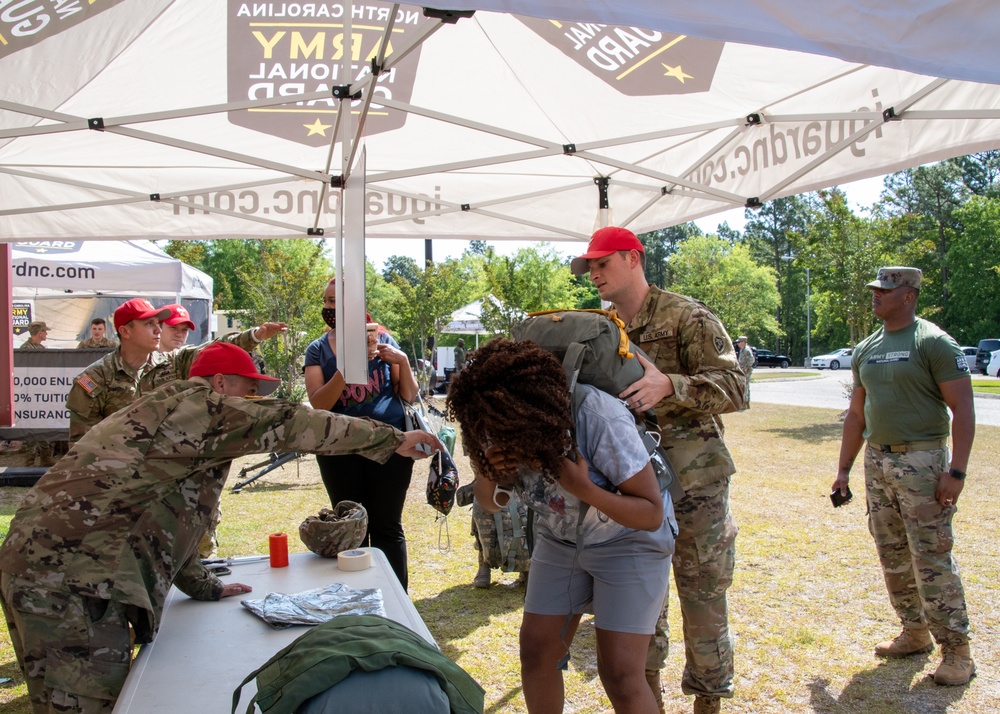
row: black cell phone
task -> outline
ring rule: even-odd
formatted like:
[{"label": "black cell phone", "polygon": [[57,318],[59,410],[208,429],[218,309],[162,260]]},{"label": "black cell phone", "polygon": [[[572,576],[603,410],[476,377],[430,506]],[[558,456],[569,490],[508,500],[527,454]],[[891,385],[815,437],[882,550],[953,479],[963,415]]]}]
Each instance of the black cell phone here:
[{"label": "black cell phone", "polygon": [[852,501],[853,495],[848,486],[846,489],[846,496],[842,495],[840,489],[834,490],[830,495],[833,506],[836,508]]}]

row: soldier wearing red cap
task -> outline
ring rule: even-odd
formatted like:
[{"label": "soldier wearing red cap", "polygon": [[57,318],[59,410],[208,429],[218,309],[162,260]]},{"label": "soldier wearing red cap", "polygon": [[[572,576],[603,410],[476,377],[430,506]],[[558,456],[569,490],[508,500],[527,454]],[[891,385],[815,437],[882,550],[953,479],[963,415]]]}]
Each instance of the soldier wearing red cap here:
[{"label": "soldier wearing red cap", "polygon": [[184,306],[179,304],[170,304],[163,307],[170,311],[170,316],[160,322],[160,332],[159,352],[170,352],[183,346],[187,341],[190,331],[196,329],[194,322],[190,319],[190,314]]},{"label": "soldier wearing red cap", "polygon": [[131,659],[130,625],[137,643],[151,642],[160,624],[165,601],[172,585],[196,600],[214,600],[250,592],[248,585],[222,582],[203,567],[196,548],[222,492],[232,458],[274,450],[322,454],[356,453],[382,463],[394,454],[419,459],[418,443],[440,451],[441,443],[431,434],[415,430],[405,434],[388,425],[316,410],[285,400],[247,401],[244,396],[271,392],[278,380],[258,373],[248,352],[232,344],[215,342],[200,351],[190,367],[191,379],[174,381],[146,395],[94,427],[28,492],[14,517],[0,552],[0,600],[17,660],[24,674],[33,712],[111,712],[128,673]]},{"label": "soldier wearing red cap", "polygon": [[[75,379],[67,396],[67,408],[70,413],[69,441],[75,442],[104,418],[130,404],[141,395],[173,380],[186,378],[191,364],[197,354],[198,346],[188,346],[166,354],[158,352],[161,330],[160,321],[171,319],[171,309],[157,308],[144,298],[134,298],[124,303],[114,311],[114,325],[120,341],[118,348],[91,365]],[[287,325],[278,322],[265,324],[234,336],[222,338],[250,351],[261,341],[287,329]]]},{"label": "soldier wearing red cap", "polygon": [[[656,413],[663,444],[686,495],[673,505],[680,532],[672,565],[682,612],[686,658],[682,690],[695,695],[694,714],[712,714],[720,711],[720,698],[733,696],[733,652],[729,631],[726,593],[732,582],[737,528],[729,507],[729,482],[736,468],[723,439],[722,414],[737,411],[744,403],[745,376],[737,362],[733,344],[724,326],[708,307],[696,300],[649,285],[646,280],[644,247],[632,231],[618,227],[606,227],[594,232],[587,252],[570,263],[573,274],[588,274],[603,300],[610,302],[626,325],[630,339],[650,357],[642,360],[645,375],[619,395],[638,412],[652,409]],[[666,602],[648,653],[647,678],[663,712],[660,675],[667,654]]]}]

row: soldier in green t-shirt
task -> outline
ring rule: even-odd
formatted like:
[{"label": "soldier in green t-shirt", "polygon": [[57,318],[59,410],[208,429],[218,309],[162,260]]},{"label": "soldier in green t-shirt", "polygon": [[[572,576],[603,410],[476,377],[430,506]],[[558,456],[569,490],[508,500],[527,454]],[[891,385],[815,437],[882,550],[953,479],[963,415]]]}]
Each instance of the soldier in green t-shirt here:
[{"label": "soldier in green t-shirt", "polygon": [[[876,656],[901,657],[932,651],[934,638],[942,649],[942,662],[933,677],[941,685],[965,685],[976,672],[969,645],[969,622],[962,582],[952,554],[953,538],[952,521],[963,486],[975,430],[974,402],[968,366],[956,341],[935,325],[915,316],[922,274],[918,268],[890,267],[879,269],[876,280],[866,286],[873,291],[873,313],[885,324],[857,345],[853,353],[854,388],[843,431],[838,473],[832,489],[846,496],[850,470],[865,440],[864,468],[869,527],[874,537],[890,599],[903,628],[899,636],[875,646]],[[948,446],[949,426],[951,439],[950,460]]]}]

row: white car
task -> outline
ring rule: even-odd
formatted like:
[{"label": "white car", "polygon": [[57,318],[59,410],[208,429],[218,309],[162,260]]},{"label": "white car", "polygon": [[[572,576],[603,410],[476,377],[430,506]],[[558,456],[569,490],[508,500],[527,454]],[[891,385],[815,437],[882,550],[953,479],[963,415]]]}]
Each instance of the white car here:
[{"label": "white car", "polygon": [[960,348],[965,356],[968,367],[971,374],[976,374],[976,363],[977,347],[964,346]]},{"label": "white car", "polygon": [[995,377],[1000,377],[1000,350],[996,350],[991,353],[991,358],[986,369],[986,374]]},{"label": "white car", "polygon": [[842,348],[831,353],[811,358],[811,368],[822,369],[828,368],[834,371],[843,367],[849,367],[851,363],[852,348]]}]

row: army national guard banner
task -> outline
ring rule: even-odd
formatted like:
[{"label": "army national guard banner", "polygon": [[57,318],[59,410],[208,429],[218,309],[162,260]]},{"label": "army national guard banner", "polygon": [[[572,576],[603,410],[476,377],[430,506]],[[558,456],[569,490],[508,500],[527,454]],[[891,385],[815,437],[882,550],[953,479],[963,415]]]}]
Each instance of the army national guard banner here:
[{"label": "army national guard banner", "polygon": [[356,143],[333,141],[347,112],[367,148],[365,223],[368,238],[587,239],[597,223],[613,222],[640,233],[724,210],[997,146],[1000,141],[1000,44],[995,41],[1000,5],[990,0],[885,0],[778,3],[763,0],[699,3],[493,0],[441,2],[450,13],[382,2],[243,2],[235,0],[0,0],[0,241],[313,236],[336,234],[345,170]]}]

